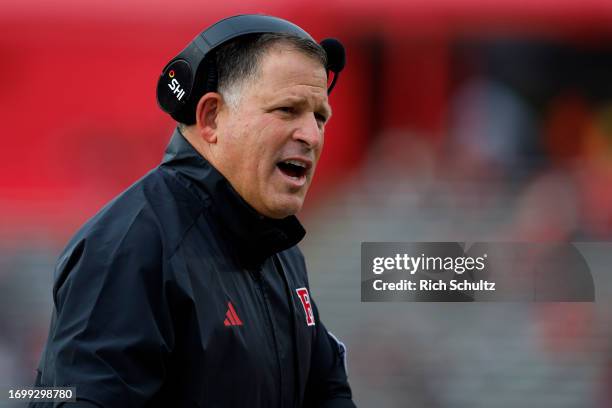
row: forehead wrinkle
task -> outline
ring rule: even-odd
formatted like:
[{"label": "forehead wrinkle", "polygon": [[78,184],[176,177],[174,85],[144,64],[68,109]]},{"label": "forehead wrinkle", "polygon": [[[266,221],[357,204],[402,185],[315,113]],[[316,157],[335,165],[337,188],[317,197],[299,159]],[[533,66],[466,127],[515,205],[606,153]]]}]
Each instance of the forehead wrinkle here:
[{"label": "forehead wrinkle", "polygon": [[[314,60],[298,51],[289,49],[287,50],[275,49],[270,51],[260,62],[259,79],[263,80],[265,78],[268,83],[276,83],[279,87],[285,84],[294,85],[305,85],[324,88],[327,88],[327,75],[324,67]],[[296,59],[303,60],[298,64],[290,63],[286,57],[291,54]],[[311,65],[310,69],[305,65]],[[304,64],[304,60],[309,62]]]},{"label": "forehead wrinkle", "polygon": [[[286,100],[301,105],[307,105],[313,107],[315,111],[322,108],[328,116],[332,116],[332,110],[327,98],[326,89],[316,86],[305,84],[301,84],[299,85],[292,85],[276,90],[269,98],[265,98],[269,95],[260,95],[264,99],[268,99],[272,103],[278,103]],[[297,86],[310,88],[304,92],[294,89],[294,86]],[[282,93],[288,89],[287,94]]]},{"label": "forehead wrinkle", "polygon": [[311,82],[303,80],[303,75],[295,75],[295,78],[286,78],[286,79],[275,77],[268,81],[275,93],[283,91],[289,88],[289,92],[295,92],[291,88],[299,87],[303,87],[310,88],[307,92],[314,93],[321,93],[326,95],[326,88],[327,82],[322,78],[320,79],[320,83],[318,78]]}]

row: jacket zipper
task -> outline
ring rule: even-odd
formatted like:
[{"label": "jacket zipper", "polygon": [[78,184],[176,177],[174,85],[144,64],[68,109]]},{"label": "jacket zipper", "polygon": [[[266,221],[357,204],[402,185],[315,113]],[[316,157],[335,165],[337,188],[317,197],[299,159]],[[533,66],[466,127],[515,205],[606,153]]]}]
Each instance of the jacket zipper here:
[{"label": "jacket zipper", "polygon": [[278,272],[282,277],[284,283],[285,293],[287,297],[291,316],[291,325],[293,346],[296,354],[293,356],[295,367],[295,393],[293,405],[294,407],[299,407],[298,401],[301,394],[301,390],[300,381],[301,373],[300,369],[299,346],[297,339],[296,312],[293,296],[287,275],[282,265],[282,263],[278,254],[273,254],[273,263]]},{"label": "jacket zipper", "polygon": [[278,399],[279,406],[282,406],[282,389],[283,384],[282,375],[281,362],[279,354],[279,348],[276,330],[270,309],[267,294],[263,282],[262,270],[259,268],[252,272],[252,275],[261,294],[266,312],[268,323],[271,329],[277,364],[277,368],[278,388],[279,392]]}]

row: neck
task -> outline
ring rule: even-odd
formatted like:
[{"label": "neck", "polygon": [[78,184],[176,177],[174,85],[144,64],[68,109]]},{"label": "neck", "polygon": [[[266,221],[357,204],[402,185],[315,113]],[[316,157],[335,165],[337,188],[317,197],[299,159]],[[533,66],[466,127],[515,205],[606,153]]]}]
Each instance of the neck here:
[{"label": "neck", "polygon": [[196,125],[179,125],[178,129],[180,132],[196,151],[210,163],[218,169],[217,164],[214,159],[214,155],[211,152],[211,148],[209,143],[199,134],[197,130]]}]

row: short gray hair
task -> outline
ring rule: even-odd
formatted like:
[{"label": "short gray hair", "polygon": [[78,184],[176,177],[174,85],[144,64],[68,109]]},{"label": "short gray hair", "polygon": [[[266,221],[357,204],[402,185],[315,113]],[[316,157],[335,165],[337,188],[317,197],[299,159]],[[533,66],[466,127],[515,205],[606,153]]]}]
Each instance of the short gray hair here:
[{"label": "short gray hair", "polygon": [[302,38],[292,34],[274,33],[259,34],[242,36],[221,46],[216,52],[216,63],[218,75],[218,92],[222,94],[227,103],[235,107],[238,104],[242,86],[257,75],[262,58],[271,47],[278,44],[286,45],[321,63],[324,68],[327,64],[327,55],[323,48],[311,39]]}]

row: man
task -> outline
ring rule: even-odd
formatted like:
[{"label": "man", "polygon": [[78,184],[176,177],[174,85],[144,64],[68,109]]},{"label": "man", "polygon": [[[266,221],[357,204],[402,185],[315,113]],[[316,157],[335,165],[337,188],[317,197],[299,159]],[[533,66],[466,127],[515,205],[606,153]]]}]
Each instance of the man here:
[{"label": "man", "polygon": [[163,72],[157,90],[161,107],[181,121],[173,135],[161,165],[108,204],[75,235],[58,261],[53,294],[55,307],[49,337],[38,371],[37,387],[74,386],[81,407],[354,407],[344,365],[344,346],[324,328],[309,292],[304,260],[296,245],[306,234],[294,214],[301,209],[323,146],[324,128],[332,113],[328,101],[328,53],[304,32],[287,21],[265,16],[236,16],[216,24],[198,36]]}]

